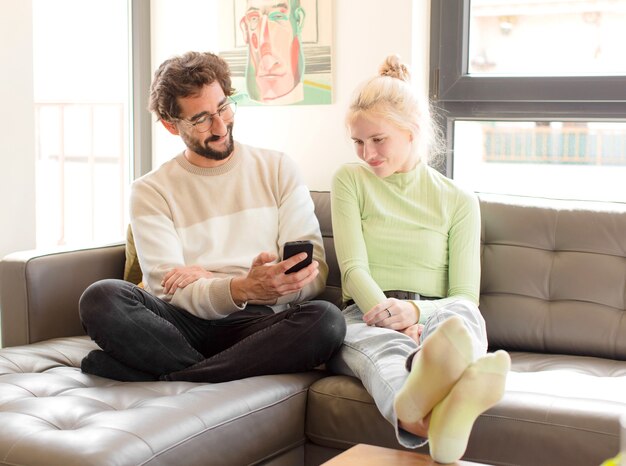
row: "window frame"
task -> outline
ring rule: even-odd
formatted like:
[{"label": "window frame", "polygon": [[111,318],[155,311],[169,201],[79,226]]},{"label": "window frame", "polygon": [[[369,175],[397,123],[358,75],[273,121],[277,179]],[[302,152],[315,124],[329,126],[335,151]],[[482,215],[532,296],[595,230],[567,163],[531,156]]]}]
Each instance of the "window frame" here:
[{"label": "window frame", "polygon": [[447,176],[453,177],[454,123],[457,120],[539,121],[626,121],[626,76],[497,76],[469,75],[468,69],[469,30],[470,18],[470,0],[431,0],[430,71],[429,97],[434,107],[434,117],[440,125],[446,139],[447,152],[444,170]]},{"label": "window frame", "polygon": [[151,82],[151,30],[150,23],[151,13],[150,0],[129,0],[130,32],[131,87],[130,94],[131,108],[130,123],[130,141],[131,146],[130,155],[132,166],[130,172],[132,177],[131,182],[152,170],[152,126],[151,115],[148,109],[149,93]]}]

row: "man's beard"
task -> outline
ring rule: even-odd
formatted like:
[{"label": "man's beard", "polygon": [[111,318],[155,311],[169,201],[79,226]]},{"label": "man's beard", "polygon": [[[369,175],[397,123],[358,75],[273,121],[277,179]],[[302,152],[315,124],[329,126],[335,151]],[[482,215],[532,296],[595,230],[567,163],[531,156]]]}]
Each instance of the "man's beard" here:
[{"label": "man's beard", "polygon": [[220,136],[213,135],[205,139],[201,142],[197,140],[193,140],[190,138],[185,138],[185,142],[188,148],[197,154],[208,159],[219,161],[227,158],[232,154],[234,147],[233,134],[232,136],[233,123],[229,123],[227,127],[228,134],[227,135],[226,147],[222,152],[211,148],[208,144],[214,141],[220,139]]}]

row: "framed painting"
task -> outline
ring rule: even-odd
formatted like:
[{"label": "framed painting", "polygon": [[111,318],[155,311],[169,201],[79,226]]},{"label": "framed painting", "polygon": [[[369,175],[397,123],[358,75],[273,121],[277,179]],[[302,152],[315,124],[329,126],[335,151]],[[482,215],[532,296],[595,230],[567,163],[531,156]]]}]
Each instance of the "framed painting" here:
[{"label": "framed painting", "polygon": [[331,0],[220,0],[220,54],[229,64],[236,93],[233,97],[241,105],[315,105],[332,103],[332,9]]}]

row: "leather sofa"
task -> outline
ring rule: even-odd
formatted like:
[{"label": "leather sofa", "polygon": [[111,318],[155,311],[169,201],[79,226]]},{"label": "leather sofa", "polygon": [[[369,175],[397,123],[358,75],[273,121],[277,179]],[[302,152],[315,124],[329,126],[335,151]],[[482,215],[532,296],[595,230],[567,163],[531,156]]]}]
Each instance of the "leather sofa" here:
[{"label": "leather sofa", "polygon": [[[318,465],[358,442],[398,448],[392,429],[381,416],[359,380],[318,370],[308,373],[258,377],[219,384],[176,382],[124,383],[80,373],[80,359],[95,346],[84,334],[77,315],[77,300],[87,285],[101,278],[124,276],[125,245],[118,244],[78,250],[34,251],[12,253],[0,262],[0,297],[3,348],[0,352],[0,464],[21,465]],[[495,465],[596,466],[619,451],[619,414],[626,411],[626,205],[564,201],[548,201],[481,195],[482,231],[482,276],[480,308],[486,320],[491,349],[508,349],[513,363],[503,400],[476,420],[464,459]],[[328,285],[322,297],[338,303],[340,299],[340,277],[335,257],[330,219],[330,200],[327,192],[312,192],[330,266]]]}]

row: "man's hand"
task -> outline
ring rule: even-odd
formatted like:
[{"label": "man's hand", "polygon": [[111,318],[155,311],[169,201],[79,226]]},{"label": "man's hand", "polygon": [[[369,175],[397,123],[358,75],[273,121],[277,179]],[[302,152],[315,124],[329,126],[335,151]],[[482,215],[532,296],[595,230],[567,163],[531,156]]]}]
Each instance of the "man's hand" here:
[{"label": "man's hand", "polygon": [[279,297],[296,292],[313,282],[319,273],[319,263],[315,260],[308,266],[297,272],[286,275],[285,271],[306,258],[306,253],[300,253],[276,264],[272,263],[278,258],[271,253],[263,252],[254,259],[246,277],[237,277],[231,280],[231,294],[234,301],[239,306],[246,302],[254,304],[275,304]]},{"label": "man's hand", "polygon": [[394,298],[388,298],[375,306],[366,313],[363,318],[364,322],[368,325],[382,327],[391,329],[401,331],[415,324],[419,321],[419,313],[417,308],[411,302]]},{"label": "man's hand", "polygon": [[211,272],[197,265],[190,266],[186,266],[176,267],[165,274],[161,283],[162,286],[166,295],[174,294],[177,289],[181,288],[181,289],[201,278],[209,278],[213,275]]}]

